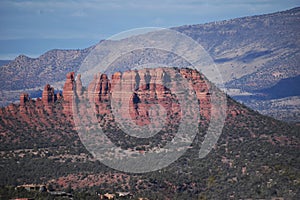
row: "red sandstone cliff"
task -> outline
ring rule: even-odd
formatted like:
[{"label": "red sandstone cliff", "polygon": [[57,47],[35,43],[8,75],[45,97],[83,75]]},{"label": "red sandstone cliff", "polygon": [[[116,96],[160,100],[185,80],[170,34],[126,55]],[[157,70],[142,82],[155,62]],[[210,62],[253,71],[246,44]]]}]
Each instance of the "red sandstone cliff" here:
[{"label": "red sandstone cliff", "polygon": [[[34,101],[29,98],[28,94],[20,94],[20,105],[10,105],[6,108],[2,108],[2,113],[9,112],[13,115],[20,111],[25,119],[27,115],[35,113],[39,114],[44,113],[53,113],[54,109],[53,105],[57,100],[61,101],[62,111],[58,111],[67,118],[71,118],[75,106],[73,101],[77,98],[79,99],[86,98],[92,103],[94,111],[98,116],[111,115],[108,117],[112,118],[111,107],[111,99],[113,99],[115,104],[128,103],[125,107],[121,105],[115,109],[119,112],[122,117],[132,119],[139,125],[149,124],[149,110],[153,104],[159,104],[167,111],[167,115],[171,117],[180,111],[180,106],[188,106],[186,105],[180,105],[180,103],[172,91],[172,88],[180,88],[180,82],[175,80],[179,76],[187,81],[189,87],[194,91],[200,105],[199,111],[202,118],[209,119],[211,110],[210,95],[210,84],[198,71],[189,69],[180,69],[161,68],[157,69],[145,69],[137,71],[128,71],[123,73],[117,72],[113,74],[110,80],[106,74],[96,74],[86,90],[83,89],[80,75],[75,79],[75,73],[71,72],[66,75],[66,81],[64,85],[62,97],[60,93],[54,94],[54,88],[47,84],[44,88],[42,95],[42,99],[38,99]],[[230,112],[234,115],[238,113],[235,111]],[[163,85],[170,85],[171,89]]]},{"label": "red sandstone cliff", "polygon": [[[96,74],[93,80],[86,89],[82,86],[80,74],[75,81],[75,73],[71,72],[67,74],[63,92],[55,94],[53,87],[47,84],[44,88],[41,99],[32,100],[27,94],[20,94],[20,104],[12,104],[4,108],[0,108],[0,134],[8,136],[15,134],[24,134],[32,129],[39,130],[40,133],[47,132],[51,129],[53,132],[70,133],[74,131],[73,111],[81,112],[82,115],[87,114],[95,114],[97,117],[97,121],[104,125],[113,122],[115,117],[112,111],[112,99],[114,102],[114,108],[119,117],[130,120],[140,127],[152,123],[150,118],[162,113],[159,112],[165,112],[166,116],[166,122],[170,124],[176,124],[181,120],[180,109],[184,106],[191,106],[187,103],[181,106],[178,96],[172,90],[175,88],[183,89],[179,81],[173,81],[179,78],[185,80],[196,96],[199,104],[198,109],[200,113],[200,122],[205,123],[209,122],[212,108],[210,103],[211,99],[210,89],[211,85],[205,78],[205,77],[195,70],[187,69],[178,69],[160,68],[158,69],[145,69],[137,71],[129,71],[122,73],[118,72],[112,75],[110,80],[106,74]],[[73,101],[88,100],[91,104],[91,109],[80,109]],[[228,113],[234,117],[244,111],[237,110],[233,107],[229,107]],[[159,105],[158,110],[152,109],[153,105]],[[9,142],[9,138],[5,138],[5,142]],[[192,116],[197,113],[188,113]],[[89,120],[86,115],[86,120]]]}]

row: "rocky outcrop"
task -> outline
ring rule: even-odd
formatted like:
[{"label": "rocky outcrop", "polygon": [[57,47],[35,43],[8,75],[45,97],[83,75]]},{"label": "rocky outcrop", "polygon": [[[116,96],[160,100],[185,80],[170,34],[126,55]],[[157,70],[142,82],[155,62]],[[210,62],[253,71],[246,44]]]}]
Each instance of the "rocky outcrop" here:
[{"label": "rocky outcrop", "polygon": [[[23,118],[32,122],[30,115],[43,116],[45,113],[52,114],[59,112],[63,118],[73,124],[72,116],[74,111],[78,112],[82,112],[81,115],[96,115],[99,122],[103,124],[115,121],[116,116],[123,119],[134,123],[139,126],[143,126],[160,122],[154,120],[159,119],[166,120],[166,123],[172,125],[180,123],[182,115],[182,109],[186,107],[190,107],[191,99],[194,96],[199,105],[193,105],[198,111],[189,111],[188,116],[195,117],[200,113],[200,123],[208,122],[211,116],[212,105],[211,104],[211,85],[202,74],[195,70],[187,69],[155,68],[157,69],[148,69],[134,70],[123,72],[117,72],[112,75],[110,80],[106,74],[97,73],[86,89],[82,85],[81,76],[78,74],[75,81],[75,73],[71,72],[66,75],[66,81],[64,85],[62,95],[59,93],[55,94],[54,88],[47,84],[44,88],[41,99],[31,100],[26,93],[20,95],[20,107],[12,104],[5,108],[5,111],[1,110],[1,112],[18,113],[22,113]],[[88,102],[90,109],[81,109],[78,105],[74,104],[75,100],[80,101],[84,100]],[[232,110],[228,113],[235,117],[241,111]],[[61,111],[56,110],[57,105],[53,104],[60,99]],[[85,120],[89,120],[87,116]],[[45,120],[46,125],[48,120]]]},{"label": "rocky outcrop", "polygon": [[[10,104],[9,106],[0,109],[0,113],[3,121],[6,122],[3,124],[9,125],[10,129],[13,129],[13,122],[11,122],[10,118],[13,119],[18,120],[22,123],[27,124],[24,127],[28,126],[39,127],[42,125],[46,127],[49,126],[54,127],[61,126],[64,122],[70,124],[67,126],[71,127],[72,121],[72,104],[74,93],[74,86],[75,82],[74,77],[74,72],[67,73],[67,79],[64,87],[64,91],[62,96],[59,92],[55,94],[54,88],[47,84],[44,87],[41,98],[31,99],[27,93],[22,93],[20,96],[20,104]],[[81,91],[79,85],[82,85],[79,78],[77,83],[77,87],[78,91]],[[60,100],[60,103],[54,103]],[[3,116],[8,116],[8,119],[7,119]]]},{"label": "rocky outcrop", "polygon": [[[80,74],[75,82],[73,79],[74,73],[67,75],[67,80],[65,85],[63,94],[64,98],[64,110],[68,110],[71,114],[71,98],[74,94],[79,101],[86,99],[90,104],[93,110],[91,110],[85,108],[80,110],[89,110],[90,114],[95,114],[99,120],[105,119],[109,121],[114,120],[114,115],[125,120],[133,121],[136,125],[141,126],[148,125],[153,122],[153,118],[159,115],[166,115],[166,122],[169,124],[177,124],[181,118],[181,106],[186,106],[181,104],[179,96],[188,103],[191,94],[186,93],[184,97],[180,93],[186,90],[192,93],[194,92],[200,106],[195,105],[199,109],[197,113],[187,113],[191,116],[201,113],[202,119],[209,119],[211,107],[210,102],[210,87],[205,78],[196,70],[186,69],[157,68],[155,69],[147,69],[127,71],[122,73],[118,72],[114,73],[109,80],[106,74],[96,74],[85,92],[83,92]],[[76,89],[72,88],[76,84]],[[65,92],[66,89],[70,92]]]},{"label": "rocky outcrop", "polygon": [[82,75],[78,74],[76,80],[76,87],[75,91],[76,89],[76,94],[80,96],[82,95],[83,91],[83,89],[81,80],[81,76]]},{"label": "rocky outcrop", "polygon": [[46,84],[43,91],[42,96],[42,102],[46,105],[48,105],[50,103],[54,103],[56,99],[56,97],[54,93],[54,88],[52,87],[48,84]]},{"label": "rocky outcrop", "polygon": [[29,97],[28,93],[22,93],[20,96],[20,106],[23,107],[25,106],[25,103],[29,101]]},{"label": "rocky outcrop", "polygon": [[[131,121],[140,126],[148,125],[153,123],[153,119],[159,116],[165,115],[166,122],[170,124],[175,124],[180,122],[182,106],[188,106],[186,102],[190,102],[190,97],[195,95],[199,104],[196,107],[199,112],[191,112],[187,114],[195,117],[200,113],[200,118],[204,121],[209,121],[212,109],[211,104],[210,90],[211,85],[202,74],[195,70],[187,69],[155,68],[157,69],[150,69],[132,70],[121,73],[117,72],[112,75],[110,80],[106,74],[97,73],[87,88],[83,88],[80,74],[75,78],[75,73],[71,72],[66,75],[66,80],[63,89],[62,96],[59,92],[55,94],[54,88],[47,84],[45,85],[41,99],[31,100],[28,94],[20,94],[20,106],[10,105],[5,109],[11,113],[19,110],[26,119],[26,114],[35,112],[42,115],[44,113],[52,114],[55,112],[54,103],[59,100],[61,101],[62,113],[71,121],[74,109],[78,111],[77,105],[73,105],[75,100],[88,100],[91,108],[88,112],[94,114],[98,117],[98,121],[105,120],[110,122],[115,120],[115,115],[125,120]],[[235,117],[239,111],[231,111],[230,113]],[[184,97],[184,103],[179,99]],[[183,96],[184,91],[188,93]]]},{"label": "rocky outcrop", "polygon": [[[11,104],[8,106],[0,109],[0,129],[1,131],[13,136],[12,132],[18,135],[22,135],[23,138],[33,130],[40,134],[51,132],[60,132],[69,136],[58,136],[66,139],[70,137],[69,133],[76,133],[76,119],[83,120],[89,124],[97,124],[110,130],[116,128],[119,132],[118,119],[119,117],[129,126],[133,125],[137,128],[143,130],[144,126],[158,130],[162,124],[167,126],[163,133],[170,133],[177,129],[183,117],[182,112],[183,108],[195,108],[194,110],[186,109],[188,111],[187,115],[193,119],[200,113],[199,123],[205,128],[213,115],[211,101],[211,85],[204,76],[195,70],[185,69],[158,68],[156,69],[146,69],[129,71],[121,73],[119,72],[114,73],[109,80],[107,75],[99,73],[95,75],[93,79],[87,88],[83,87],[80,74],[75,78],[75,73],[71,72],[67,74],[62,95],[59,93],[55,94],[54,88],[47,84],[44,88],[42,98],[34,99],[30,99],[29,95],[25,93],[20,95],[20,104]],[[227,112],[230,117],[237,117],[245,112],[235,108],[233,103]],[[19,142],[12,139],[6,138],[4,143]],[[172,137],[167,135],[157,136],[164,138]],[[76,102],[85,102],[84,107]],[[72,116],[74,111],[80,115]],[[44,139],[51,138],[48,134]],[[194,95],[196,101],[191,101]],[[91,119],[91,116],[96,116],[96,118]],[[59,137],[54,140],[59,142]],[[18,127],[14,126],[17,122]]]},{"label": "rocky outcrop", "polygon": [[20,112],[22,113],[26,112],[26,106],[25,106],[27,102],[29,102],[30,99],[28,93],[22,93],[20,96]]},{"label": "rocky outcrop", "polygon": [[111,84],[106,74],[101,74],[99,73],[95,78],[94,82],[95,84],[93,88],[93,90],[88,91],[88,93],[92,93],[93,103],[94,101],[96,113],[103,116],[103,115],[107,115],[110,114],[110,104],[111,88]]},{"label": "rocky outcrop", "polygon": [[66,81],[64,85],[63,90],[64,106],[63,105],[64,113],[67,115],[71,115],[72,113],[72,108],[74,93],[75,85],[75,81],[74,77],[75,73],[73,72],[69,72],[66,76]]}]

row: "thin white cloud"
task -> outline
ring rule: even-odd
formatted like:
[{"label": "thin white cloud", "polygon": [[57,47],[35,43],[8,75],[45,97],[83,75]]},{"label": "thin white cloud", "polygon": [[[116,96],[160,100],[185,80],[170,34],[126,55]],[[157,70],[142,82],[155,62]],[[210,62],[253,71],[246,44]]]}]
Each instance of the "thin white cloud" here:
[{"label": "thin white cloud", "polygon": [[150,0],[127,0],[129,1],[121,0],[98,0],[88,1],[84,0],[70,1],[58,1],[60,0],[46,1],[41,0],[39,1],[30,0],[18,1],[9,1],[5,0],[1,2],[2,5],[10,5],[26,9],[24,8],[34,9],[43,8],[64,9],[68,10],[79,9],[94,9],[98,10],[115,9],[124,9],[137,8],[149,10],[166,9],[166,8],[173,9],[196,9],[200,7],[213,6],[217,6],[226,7],[232,5],[238,6],[253,5],[251,6],[260,5],[272,5],[276,4],[283,5],[292,5],[299,4],[299,0],[284,0],[286,1],[278,0],[209,0],[211,1],[203,0]]},{"label": "thin white cloud", "polygon": [[84,10],[78,10],[80,11],[76,11],[72,13],[71,14],[72,17],[84,17],[88,15],[88,13],[83,11]]},{"label": "thin white cloud", "polygon": [[64,1],[54,0],[50,1],[38,0],[0,0],[0,40],[27,39],[37,38],[44,39],[95,39],[99,40],[110,36],[119,32],[134,28],[146,26],[154,26],[169,27],[178,26],[186,24],[196,24],[251,15],[275,12],[281,10],[285,10],[293,7],[300,6],[299,0],[214,0],[207,1],[201,0],[85,0]]}]

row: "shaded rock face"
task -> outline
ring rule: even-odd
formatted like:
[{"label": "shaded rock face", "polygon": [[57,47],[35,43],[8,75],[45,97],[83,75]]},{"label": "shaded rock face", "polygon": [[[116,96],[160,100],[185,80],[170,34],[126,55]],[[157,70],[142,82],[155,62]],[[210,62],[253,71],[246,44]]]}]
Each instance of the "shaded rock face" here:
[{"label": "shaded rock face", "polygon": [[111,86],[112,90],[112,98],[115,105],[115,109],[123,119],[132,120],[135,124],[140,126],[149,125],[151,122],[151,117],[153,124],[153,119],[158,116],[167,115],[163,118],[167,118],[167,123],[177,122],[180,117],[175,121],[175,113],[179,113],[178,104],[178,100],[174,94],[173,96],[170,89],[163,85],[163,73],[164,73],[162,69],[152,69],[150,70],[129,71],[122,74],[116,72],[112,77],[112,82]]},{"label": "shaded rock face", "polygon": [[28,93],[22,93],[20,96],[20,112],[22,113],[26,112],[26,110],[25,106],[27,102],[29,102],[30,99]]},{"label": "shaded rock face", "polygon": [[75,81],[74,77],[75,73],[73,72],[69,72],[66,76],[66,81],[63,88],[63,94],[64,102],[65,102],[63,107],[64,111],[64,113],[68,115],[72,115],[72,105],[74,94],[75,85]]},{"label": "shaded rock face", "polygon": [[64,100],[67,102],[71,102],[73,97],[73,92],[75,80],[74,77],[75,73],[73,72],[69,72],[66,76],[66,81],[63,88],[63,92]]},{"label": "shaded rock face", "polygon": [[[152,83],[143,88],[143,86],[139,88],[131,95],[129,103],[129,111],[131,119],[139,126],[149,125],[151,122],[151,116],[154,118],[161,115],[165,114],[168,121],[168,123],[178,123],[180,120],[180,116],[176,117],[180,112],[180,106],[177,98],[172,96],[171,91],[163,85],[157,84]],[[167,113],[160,113],[160,111],[165,112]]]},{"label": "shaded rock face", "polygon": [[50,103],[54,103],[56,99],[56,97],[54,93],[54,89],[55,88],[51,87],[48,83],[44,88],[42,95],[42,102],[46,105]]},{"label": "shaded rock face", "polygon": [[[110,121],[114,121],[116,116],[125,121],[130,121],[139,126],[144,126],[153,123],[159,123],[159,119],[164,120],[168,124],[178,124],[181,119],[182,106],[188,107],[192,105],[181,105],[180,99],[184,98],[186,102],[191,102],[189,94],[180,98],[180,92],[189,88],[189,92],[194,94],[196,101],[199,105],[194,105],[199,111],[187,113],[196,118],[199,113],[205,119],[210,119],[210,113],[211,107],[210,100],[209,85],[204,77],[196,70],[186,69],[157,68],[155,69],[146,69],[122,72],[124,73],[116,72],[112,76],[110,81],[106,74],[96,74],[85,92],[83,92],[80,75],[77,78],[73,95],[76,96],[77,101],[88,101],[92,109],[78,108],[79,105],[74,105],[75,111],[85,118],[88,112],[89,115],[95,114],[101,124]],[[65,85],[70,84],[75,82],[68,79]],[[65,97],[66,93],[64,91],[63,95],[66,103],[69,99]],[[80,110],[87,110],[87,113],[80,113]],[[181,82],[187,83],[183,85]],[[177,91],[177,95],[173,90]],[[68,88],[71,89],[71,84]]]},{"label": "shaded rock face", "polygon": [[22,93],[20,96],[20,105],[22,108],[25,104],[25,103],[29,101],[29,97],[28,93]]}]

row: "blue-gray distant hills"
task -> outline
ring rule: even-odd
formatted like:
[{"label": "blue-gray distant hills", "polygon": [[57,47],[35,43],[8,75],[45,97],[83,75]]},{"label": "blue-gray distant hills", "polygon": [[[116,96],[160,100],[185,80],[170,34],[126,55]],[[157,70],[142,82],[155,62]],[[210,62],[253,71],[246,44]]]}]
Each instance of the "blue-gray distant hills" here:
[{"label": "blue-gray distant hills", "polygon": [[10,60],[0,60],[0,66],[2,66],[7,64],[12,61]]},{"label": "blue-gray distant hills", "polygon": [[[259,111],[264,114],[270,115],[278,119],[289,121],[300,121],[300,104],[299,90],[296,85],[299,81],[300,69],[299,70],[300,50],[300,7],[289,10],[265,15],[253,16],[211,23],[196,25],[186,25],[174,28],[174,29],[187,35],[200,43],[210,54],[219,68],[223,78],[228,94],[252,108]],[[30,93],[34,93],[41,89],[47,83],[54,85],[57,89],[61,89],[65,74],[70,71],[77,71],[81,63],[88,54],[93,48],[93,46],[82,50],[51,50],[37,58],[29,58],[23,55],[19,56],[12,61],[0,67],[0,105],[4,106],[11,102],[18,100],[20,92],[26,91]]]}]

